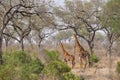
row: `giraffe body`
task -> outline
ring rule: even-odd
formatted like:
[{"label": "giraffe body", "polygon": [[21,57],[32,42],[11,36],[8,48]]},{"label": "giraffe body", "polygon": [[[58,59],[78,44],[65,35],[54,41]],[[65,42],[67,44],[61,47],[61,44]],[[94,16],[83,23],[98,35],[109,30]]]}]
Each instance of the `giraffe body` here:
[{"label": "giraffe body", "polygon": [[88,63],[89,67],[90,65],[90,56],[89,52],[84,49],[80,44],[76,36],[74,35],[73,37],[75,41],[75,47],[74,45],[75,52],[76,54],[76,50],[79,57],[80,62],[80,66],[83,65],[83,59],[85,63],[84,68],[85,69]]},{"label": "giraffe body", "polygon": [[72,65],[72,69],[74,67],[75,63],[75,57],[67,52],[64,48],[63,44],[60,42],[60,46],[63,52],[62,51],[63,55],[63,58],[66,63],[69,61],[70,61]]}]

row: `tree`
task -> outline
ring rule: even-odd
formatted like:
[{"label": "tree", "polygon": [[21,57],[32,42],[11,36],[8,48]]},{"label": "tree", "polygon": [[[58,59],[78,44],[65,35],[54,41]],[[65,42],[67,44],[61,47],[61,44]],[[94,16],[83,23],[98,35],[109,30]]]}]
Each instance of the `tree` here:
[{"label": "tree", "polygon": [[89,49],[91,54],[95,52],[93,51],[94,45],[94,40],[96,31],[100,29],[99,23],[100,23],[99,19],[98,19],[100,12],[98,8],[100,7],[98,5],[98,7],[91,2],[84,2],[80,0],[70,1],[66,0],[65,3],[65,7],[66,8],[62,7],[55,8],[56,15],[61,19],[57,19],[61,21],[61,24],[58,25],[61,25],[56,27],[59,29],[64,29],[62,30],[66,29],[64,30],[68,29],[72,29],[75,33],[77,35],[82,38],[88,43]]},{"label": "tree", "polygon": [[61,40],[66,40],[70,38],[70,36],[74,35],[73,34],[73,30],[69,29],[67,30],[59,30],[58,34],[57,32],[56,35],[55,34],[54,38],[57,42]]},{"label": "tree", "polygon": [[[0,1],[0,7],[3,7],[1,8],[0,8],[1,12],[0,13],[1,19],[0,19],[2,22],[0,25],[1,25],[0,34],[0,64],[2,64],[2,45],[3,35],[5,35],[14,39],[21,43],[22,50],[24,50],[23,41],[24,38],[30,34],[31,30],[32,29],[34,28],[34,25],[31,29],[31,24],[32,22],[30,18],[34,18],[32,17],[35,16],[41,19],[44,23],[44,24],[48,22],[49,21],[49,23],[52,23],[53,19],[50,20],[51,19],[48,19],[50,15],[47,15],[52,13],[48,11],[47,12],[47,8],[44,3],[44,0],[42,1],[43,0],[39,1],[41,0],[36,0],[36,2],[33,1],[35,0],[18,0],[20,1],[16,0],[15,1],[9,0],[3,0],[5,1]],[[11,27],[14,32],[14,34],[10,34],[6,33],[7,30],[6,29]]]},{"label": "tree", "polygon": [[120,21],[119,23],[120,17],[120,9],[119,11],[120,5],[119,6],[120,2],[119,0],[111,0],[105,5],[103,13],[101,19],[103,29],[104,27],[105,32],[107,35],[109,43],[109,45],[108,52],[109,50],[108,54],[111,58],[111,49],[114,42],[119,38],[120,34],[119,35],[120,30],[119,32],[120,26],[119,28],[120,24]]},{"label": "tree", "polygon": [[[103,12],[101,18],[102,26],[104,29],[107,36],[108,42],[109,46],[108,44],[107,54],[109,63],[109,69],[110,67],[109,71],[111,69],[112,59],[111,61],[112,47],[114,43],[120,36],[120,30],[119,32],[120,28],[119,25],[120,27],[120,21],[119,23],[120,19],[120,7],[119,3],[120,5],[120,0],[111,0],[109,1],[108,1],[106,5],[104,7]],[[111,74],[110,75],[111,77]]]},{"label": "tree", "polygon": [[[9,42],[11,39],[12,38],[5,35],[3,36],[5,41],[6,52],[7,54]],[[10,33],[11,29],[12,28],[6,28],[5,31],[5,33],[11,36],[15,33],[13,31],[11,32]],[[3,34],[4,34],[4,33],[3,32]]]}]

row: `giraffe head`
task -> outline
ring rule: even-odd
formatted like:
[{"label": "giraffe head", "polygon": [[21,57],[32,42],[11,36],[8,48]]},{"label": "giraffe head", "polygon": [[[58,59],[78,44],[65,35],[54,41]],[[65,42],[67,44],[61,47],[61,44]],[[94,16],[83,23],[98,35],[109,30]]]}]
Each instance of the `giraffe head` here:
[{"label": "giraffe head", "polygon": [[77,39],[76,38],[76,35],[74,33],[70,38],[73,40]]},{"label": "giraffe head", "polygon": [[60,40],[57,44],[58,46],[63,47],[62,41]]}]

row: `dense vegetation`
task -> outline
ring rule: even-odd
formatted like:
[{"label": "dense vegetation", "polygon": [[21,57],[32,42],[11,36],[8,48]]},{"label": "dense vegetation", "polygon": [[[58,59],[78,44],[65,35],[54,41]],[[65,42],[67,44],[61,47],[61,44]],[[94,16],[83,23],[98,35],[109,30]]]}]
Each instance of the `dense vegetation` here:
[{"label": "dense vegetation", "polygon": [[50,80],[79,80],[81,79],[77,76],[71,73],[71,69],[72,68],[68,67],[68,65],[63,62],[59,59],[59,53],[56,51],[51,51],[45,50],[45,53],[46,57],[45,55],[46,61],[46,65],[43,70],[42,73],[42,75],[45,77],[41,80],[47,80],[45,79]]},{"label": "dense vegetation", "polygon": [[[62,58],[64,55],[60,52],[62,52],[58,43],[62,42],[66,51],[71,54],[76,58],[75,61],[77,65],[81,62],[76,62],[80,56],[84,58],[87,56],[83,54],[83,56],[76,54],[79,53],[84,53],[84,49],[89,52],[90,56],[90,61],[92,65],[98,65],[91,68],[96,68],[96,70],[104,67],[109,68],[107,75],[112,76],[112,67],[116,68],[116,72],[120,75],[120,66],[119,59],[116,59],[115,56],[118,57],[120,56],[120,51],[119,53],[120,47],[120,0],[58,0],[62,2],[60,6],[57,0],[0,0],[0,80],[39,80],[37,79],[46,80],[79,80],[79,77],[71,73],[71,68],[59,58],[62,55]],[[75,50],[75,44],[76,40],[71,39],[74,34],[83,48],[81,52]],[[107,61],[103,65],[99,63],[100,60]],[[107,60],[102,59],[105,56]],[[22,51],[16,51],[20,49]],[[45,61],[42,61],[43,57]]]},{"label": "dense vegetation", "polygon": [[33,59],[28,55],[24,52],[20,51],[15,51],[15,52],[7,54],[8,53],[4,53],[3,56],[3,65],[0,66],[0,80],[38,80],[39,75],[43,69],[44,67],[44,66],[38,58],[33,58]]},{"label": "dense vegetation", "polygon": [[59,60],[58,53],[59,52],[53,51],[47,51],[46,49],[45,53],[47,58],[46,57],[46,62],[45,64],[41,64],[43,63],[36,57],[32,57],[28,55],[29,54],[22,51],[16,51],[12,53],[6,54],[8,53],[4,53],[3,56],[3,63],[4,61],[3,65],[0,66],[0,80],[39,80],[37,79],[44,80],[80,80],[78,76],[76,76],[70,72],[71,70],[66,64]]}]

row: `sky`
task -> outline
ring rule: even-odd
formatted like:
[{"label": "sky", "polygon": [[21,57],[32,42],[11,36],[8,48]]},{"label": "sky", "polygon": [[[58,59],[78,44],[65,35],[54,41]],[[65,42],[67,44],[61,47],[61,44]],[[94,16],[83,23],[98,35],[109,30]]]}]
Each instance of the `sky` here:
[{"label": "sky", "polygon": [[64,0],[54,0],[56,4],[61,5],[65,4],[64,3]]},{"label": "sky", "polygon": [[[64,5],[64,1],[66,0],[54,0],[57,5]],[[84,1],[91,1],[89,0],[81,0]],[[69,1],[70,0],[68,0],[68,1]]]}]

